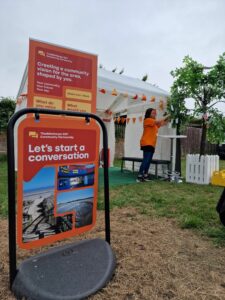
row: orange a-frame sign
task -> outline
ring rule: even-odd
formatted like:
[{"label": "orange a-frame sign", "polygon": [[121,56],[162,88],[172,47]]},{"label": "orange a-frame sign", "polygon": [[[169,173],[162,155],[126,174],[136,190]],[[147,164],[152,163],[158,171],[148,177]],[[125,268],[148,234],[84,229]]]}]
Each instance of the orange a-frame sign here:
[{"label": "orange a-frame sign", "polygon": [[17,184],[18,202],[17,222],[18,228],[18,243],[21,248],[29,249],[37,246],[41,246],[68,237],[79,234],[90,229],[94,226],[96,219],[98,178],[99,134],[99,127],[93,119],[87,124],[84,118],[74,122],[73,118],[62,117],[41,118],[37,123],[34,117],[30,116],[20,122],[18,130],[18,151],[19,155]]},{"label": "orange a-frame sign", "polygon": [[33,107],[51,109],[59,109],[71,111],[94,113],[96,112],[96,99],[97,77],[97,56],[83,52],[74,50],[35,40],[30,40],[29,50],[28,73],[28,100],[27,107]]}]

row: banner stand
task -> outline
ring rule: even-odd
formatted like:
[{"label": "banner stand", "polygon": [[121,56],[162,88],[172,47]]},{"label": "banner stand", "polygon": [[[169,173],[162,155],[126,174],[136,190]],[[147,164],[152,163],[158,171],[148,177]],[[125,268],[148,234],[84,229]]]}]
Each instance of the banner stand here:
[{"label": "banner stand", "polygon": [[[36,300],[49,299],[82,299],[94,293],[105,286],[109,281],[114,273],[115,265],[115,256],[110,246],[110,219],[109,200],[108,149],[107,130],[102,120],[94,114],[59,110],[54,110],[34,108],[27,108],[19,111],[13,115],[9,122],[7,130],[8,172],[8,209],[9,231],[9,262],[10,288],[18,298],[27,298]],[[36,119],[41,118],[41,115],[50,115],[54,116],[61,115],[78,118],[84,118],[87,122],[93,119],[97,121],[101,127],[103,134],[104,170],[104,192],[105,214],[105,240],[97,239],[85,240],[60,247],[56,247],[48,251],[27,259],[17,268],[16,237],[17,233],[16,222],[16,200],[15,165],[14,128],[16,121],[21,117],[28,114],[33,114]]]}]

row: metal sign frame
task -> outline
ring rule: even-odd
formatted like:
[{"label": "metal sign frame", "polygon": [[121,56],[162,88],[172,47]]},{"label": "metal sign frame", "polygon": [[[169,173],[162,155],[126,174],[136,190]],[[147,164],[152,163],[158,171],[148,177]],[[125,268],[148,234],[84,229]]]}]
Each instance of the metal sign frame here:
[{"label": "metal sign frame", "polygon": [[10,288],[11,289],[13,283],[17,273],[17,262],[16,239],[17,232],[16,223],[16,201],[15,158],[14,131],[14,127],[17,120],[21,117],[28,114],[35,114],[35,117],[38,119],[40,114],[47,115],[61,115],[73,117],[84,117],[87,121],[93,119],[97,121],[101,127],[103,135],[104,171],[104,187],[105,221],[105,239],[110,245],[110,217],[109,194],[109,177],[108,168],[109,164],[108,157],[108,141],[107,130],[104,123],[97,115],[91,113],[71,112],[73,111],[56,110],[33,108],[25,108],[15,113],[11,118],[8,124],[7,133],[7,153],[8,175],[8,218],[9,226],[8,224],[9,244],[9,266]]}]

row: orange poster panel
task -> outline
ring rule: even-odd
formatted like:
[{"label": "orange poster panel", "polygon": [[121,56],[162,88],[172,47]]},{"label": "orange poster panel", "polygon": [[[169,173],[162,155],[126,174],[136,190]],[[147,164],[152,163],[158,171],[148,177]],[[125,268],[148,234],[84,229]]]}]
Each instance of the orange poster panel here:
[{"label": "orange poster panel", "polygon": [[87,124],[84,119],[80,118],[76,121],[63,117],[42,118],[37,122],[34,117],[29,117],[21,121],[18,130],[18,151],[19,155],[17,184],[18,188],[18,210],[17,215],[18,235],[18,243],[21,248],[28,249],[38,246],[46,245],[52,242],[76,235],[89,230],[94,226],[96,220],[98,177],[99,137],[99,127],[94,120]]},{"label": "orange poster panel", "polygon": [[96,99],[97,77],[97,55],[90,54],[35,40],[30,40],[29,50],[28,73],[28,107],[33,107],[51,109],[71,110],[81,112],[96,113]]}]

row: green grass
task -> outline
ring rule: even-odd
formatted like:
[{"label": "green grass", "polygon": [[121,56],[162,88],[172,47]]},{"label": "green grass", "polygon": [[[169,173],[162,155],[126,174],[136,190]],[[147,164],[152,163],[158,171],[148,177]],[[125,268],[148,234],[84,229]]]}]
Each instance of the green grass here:
[{"label": "green grass", "polygon": [[[148,183],[137,183],[126,185],[115,186],[110,188],[110,197],[111,207],[127,207],[132,206],[137,208],[140,213],[150,216],[173,218],[177,221],[181,228],[194,230],[199,234],[210,239],[218,245],[225,246],[225,229],[221,224],[215,208],[219,198],[222,192],[223,188],[209,185],[198,185],[186,183],[178,184],[158,180]],[[7,217],[7,165],[5,156],[0,156],[0,217]],[[100,187],[99,196],[98,208],[103,209],[103,189]],[[225,161],[220,161],[220,169],[225,169]],[[185,161],[182,161],[182,167],[185,171]],[[120,162],[118,159],[115,165],[120,167]]]},{"label": "green grass", "polygon": [[[191,229],[206,237],[211,238],[216,244],[225,246],[225,229],[221,224],[215,208],[222,192],[223,188],[209,185],[199,185],[186,183],[178,184],[157,180],[150,183],[127,185],[114,187],[110,189],[111,207],[117,207],[132,206],[138,208],[140,213],[153,216],[172,218],[176,219],[181,228],[186,229]],[[185,161],[183,158],[182,163],[182,174],[185,178]],[[225,161],[220,160],[220,170],[225,169]],[[102,198],[103,200],[103,194],[101,193],[99,208],[103,207]],[[120,166],[120,160],[116,160],[115,166]]]},{"label": "green grass", "polygon": [[[188,229],[193,229],[202,235],[213,239],[217,244],[225,246],[225,228],[220,223],[215,207],[223,189],[224,188],[207,185],[207,186],[196,185],[187,183],[177,184],[156,180],[156,181],[149,183],[118,186],[110,189],[111,207],[117,207],[132,206],[138,208],[139,212],[150,216],[154,216],[172,218],[176,219],[181,228]],[[100,207],[103,207],[103,194],[101,191],[100,202]]]},{"label": "green grass", "polygon": [[225,170],[225,160],[220,160],[220,170]]},{"label": "green grass", "polygon": [[7,205],[8,207],[7,198],[7,166],[6,155],[2,155],[1,153],[0,158],[0,216],[6,216],[7,214]]},{"label": "green grass", "polygon": [[[183,177],[185,177],[186,169],[186,161],[184,157],[181,161],[181,172]],[[116,167],[120,167],[121,165],[121,160],[119,159],[115,159],[114,162],[114,166]],[[225,160],[220,160],[220,170],[225,170]]]}]

